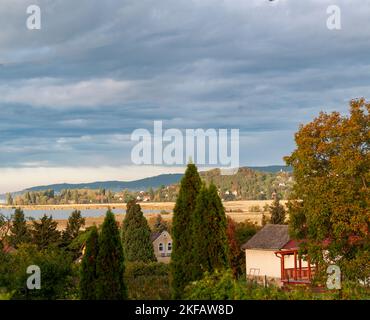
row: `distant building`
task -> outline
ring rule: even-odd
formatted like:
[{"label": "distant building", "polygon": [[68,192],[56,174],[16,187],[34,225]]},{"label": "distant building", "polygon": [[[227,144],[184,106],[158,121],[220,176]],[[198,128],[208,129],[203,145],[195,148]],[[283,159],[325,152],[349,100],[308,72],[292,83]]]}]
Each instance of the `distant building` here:
[{"label": "distant building", "polygon": [[168,231],[165,230],[160,233],[153,233],[151,236],[151,240],[153,245],[154,251],[156,257],[158,262],[169,263],[172,251],[172,238]]}]

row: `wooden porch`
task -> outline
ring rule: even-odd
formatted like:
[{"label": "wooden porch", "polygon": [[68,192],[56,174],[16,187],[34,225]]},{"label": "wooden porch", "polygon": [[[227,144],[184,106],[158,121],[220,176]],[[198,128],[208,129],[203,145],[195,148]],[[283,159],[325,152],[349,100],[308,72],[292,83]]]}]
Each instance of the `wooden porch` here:
[{"label": "wooden porch", "polygon": [[[302,256],[300,257],[298,253],[298,249],[293,249],[291,250],[284,250],[276,251],[275,255],[280,258],[281,264],[281,280],[285,286],[285,284],[311,284],[311,280],[315,273],[316,267],[312,266],[309,257],[306,257],[307,267],[302,267]],[[286,268],[285,263],[285,256],[293,256],[294,268]]]}]

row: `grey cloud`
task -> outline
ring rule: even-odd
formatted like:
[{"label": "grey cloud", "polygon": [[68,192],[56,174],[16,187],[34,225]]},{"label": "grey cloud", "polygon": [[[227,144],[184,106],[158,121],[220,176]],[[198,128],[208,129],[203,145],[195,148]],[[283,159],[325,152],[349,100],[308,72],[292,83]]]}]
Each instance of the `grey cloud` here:
[{"label": "grey cloud", "polygon": [[[268,0],[234,1],[208,0],[145,0],[141,1],[47,0],[32,1],[41,6],[43,19],[42,30],[33,32],[25,29],[25,8],[29,1],[3,0],[0,5],[0,18],[5,27],[0,30],[0,129],[1,141],[0,166],[24,166],[43,162],[49,165],[74,165],[79,162],[88,165],[119,165],[130,162],[129,134],[136,128],[152,128],[153,120],[163,120],[165,128],[239,128],[243,137],[241,144],[241,163],[257,165],[281,163],[282,157],[294,149],[293,134],[300,123],[309,121],[321,110],[338,110],[345,113],[349,99],[362,96],[370,97],[370,66],[368,56],[370,49],[370,30],[367,26],[370,13],[370,2],[356,0],[350,1],[336,1],[316,0],[305,1],[281,0],[271,4]],[[330,32],[326,27],[326,8],[334,3],[341,7],[343,30]]]}]

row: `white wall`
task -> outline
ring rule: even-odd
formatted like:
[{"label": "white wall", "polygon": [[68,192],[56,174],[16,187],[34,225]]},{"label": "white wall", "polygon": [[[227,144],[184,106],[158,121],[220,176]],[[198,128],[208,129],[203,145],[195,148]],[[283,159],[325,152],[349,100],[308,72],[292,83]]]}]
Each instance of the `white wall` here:
[{"label": "white wall", "polygon": [[[266,250],[246,249],[246,269],[247,275],[255,275],[272,277],[277,278],[281,278],[281,265],[279,257],[275,256],[274,252],[278,250]],[[294,268],[294,255],[289,256],[285,256],[284,268]],[[307,267],[307,262],[302,260],[302,267]],[[251,272],[251,269],[257,269],[255,273]],[[297,259],[297,268],[299,265]]]},{"label": "white wall", "polygon": [[[265,276],[271,277],[280,278],[281,274],[280,259],[274,255],[274,250],[258,250],[248,249],[245,251],[246,255],[246,271],[247,275]],[[255,269],[257,270],[250,270]]]},{"label": "white wall", "polygon": [[[168,250],[168,243],[172,243],[172,239],[170,235],[167,231],[163,231],[161,235],[155,240],[153,242],[154,251],[157,258],[158,262],[169,263],[170,261],[170,257],[167,256],[167,253],[172,253],[172,250]],[[162,243],[163,245],[163,249],[164,249],[161,253],[159,250],[159,244]],[[164,256],[163,258],[161,255],[162,252],[166,254],[165,258]]]}]

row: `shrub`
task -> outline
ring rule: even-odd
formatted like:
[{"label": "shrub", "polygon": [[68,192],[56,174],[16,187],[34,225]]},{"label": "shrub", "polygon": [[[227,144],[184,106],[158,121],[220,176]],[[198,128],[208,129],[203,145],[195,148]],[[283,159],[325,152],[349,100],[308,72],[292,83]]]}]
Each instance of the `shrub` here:
[{"label": "shrub", "polygon": [[[9,255],[6,263],[3,267],[4,274],[2,280],[3,286],[8,293],[12,291],[11,299],[74,299],[77,295],[77,281],[78,275],[76,266],[73,263],[71,257],[62,250],[57,248],[51,248],[40,250],[34,245],[21,244],[16,252]],[[41,268],[41,290],[28,290],[26,286],[27,279],[30,275],[25,272],[30,265],[35,265]]]},{"label": "shrub", "polygon": [[260,285],[253,281],[241,280],[234,279],[231,269],[226,271],[217,271],[212,274],[206,272],[201,280],[193,282],[185,288],[185,299],[192,300],[323,300],[342,299],[347,300],[351,299],[360,300],[369,300],[370,296],[369,287],[358,283],[348,282],[343,282],[341,291],[328,291],[324,288],[320,290],[305,286],[293,286],[283,289],[273,285],[266,287]]},{"label": "shrub", "polygon": [[157,300],[170,299],[171,297],[169,278],[169,265],[163,263],[153,262],[146,263],[144,262],[127,262],[125,273],[125,283],[127,284],[129,299]]}]

